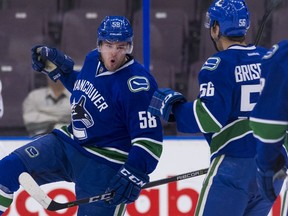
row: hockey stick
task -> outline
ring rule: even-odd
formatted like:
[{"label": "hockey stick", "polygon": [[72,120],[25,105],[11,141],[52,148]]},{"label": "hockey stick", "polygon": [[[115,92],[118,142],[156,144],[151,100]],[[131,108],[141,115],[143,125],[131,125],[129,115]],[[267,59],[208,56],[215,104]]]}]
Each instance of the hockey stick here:
[{"label": "hockey stick", "polygon": [[149,188],[165,184],[172,182],[178,181],[194,177],[206,174],[208,172],[208,168],[204,169],[203,169],[186,173],[175,176],[168,178],[158,180],[150,182],[143,186],[142,189]]},{"label": "hockey stick", "polygon": [[273,10],[280,4],[282,0],[271,0],[262,18],[260,26],[258,31],[257,32],[256,38],[254,44],[257,46],[259,43],[265,26],[266,22],[267,22],[270,15]]},{"label": "hockey stick", "polygon": [[[83,204],[93,203],[98,201],[103,200],[107,201],[113,198],[114,194],[113,192],[106,193],[99,195],[87,198],[85,198],[65,203],[60,203],[55,201],[48,196],[40,187],[35,181],[29,173],[23,172],[19,177],[19,181],[22,186],[28,193],[32,197],[44,208],[51,211],[55,211],[76,206]],[[208,168],[203,169],[183,174],[151,182],[145,185],[143,188],[149,188],[164,184],[171,182],[178,181],[198,176],[208,173]]]}]

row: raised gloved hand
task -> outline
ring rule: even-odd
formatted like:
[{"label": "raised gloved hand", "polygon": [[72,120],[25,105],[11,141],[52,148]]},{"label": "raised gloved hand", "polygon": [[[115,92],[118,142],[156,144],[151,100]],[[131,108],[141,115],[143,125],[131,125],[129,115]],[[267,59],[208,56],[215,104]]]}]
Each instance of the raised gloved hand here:
[{"label": "raised gloved hand", "polygon": [[169,88],[162,88],[155,91],[150,103],[148,110],[152,115],[157,116],[162,116],[163,120],[167,121],[173,121],[174,119],[173,115],[171,113],[172,108],[175,103],[182,103],[186,102],[186,100],[184,96],[180,93],[173,90]]},{"label": "raised gloved hand", "polygon": [[118,172],[111,180],[108,188],[106,192],[114,192],[114,198],[108,201],[111,206],[114,206],[118,205],[122,203],[126,203],[126,204],[134,202],[139,196],[141,191],[141,189],[148,181],[149,183],[149,176],[143,173],[142,173],[128,165],[123,165]]},{"label": "raised gloved hand", "polygon": [[261,194],[264,198],[272,202],[276,201],[277,196],[276,192],[275,194],[274,183],[277,181],[284,181],[287,175],[286,173],[287,169],[284,165],[283,158],[284,157],[280,155],[278,159],[277,165],[278,169],[268,169],[264,171],[260,166],[256,159],[257,167],[257,173],[256,175],[258,187]]},{"label": "raised gloved hand", "polygon": [[43,72],[48,75],[51,79],[55,81],[60,78],[60,76],[64,73],[69,73],[73,71],[74,62],[71,58],[55,48],[50,48],[46,46],[36,45],[38,46],[35,46],[31,49],[32,53],[32,68],[37,71],[39,72]]}]

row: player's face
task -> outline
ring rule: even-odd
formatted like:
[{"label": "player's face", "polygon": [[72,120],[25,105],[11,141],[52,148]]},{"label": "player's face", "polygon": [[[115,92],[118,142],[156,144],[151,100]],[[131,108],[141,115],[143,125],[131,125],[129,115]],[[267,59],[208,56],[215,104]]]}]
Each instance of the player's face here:
[{"label": "player's face", "polygon": [[104,64],[108,71],[113,71],[117,70],[120,67],[122,66],[126,59],[126,55],[129,49],[129,45],[130,46],[127,42],[111,42],[103,41],[100,47],[101,56]]}]

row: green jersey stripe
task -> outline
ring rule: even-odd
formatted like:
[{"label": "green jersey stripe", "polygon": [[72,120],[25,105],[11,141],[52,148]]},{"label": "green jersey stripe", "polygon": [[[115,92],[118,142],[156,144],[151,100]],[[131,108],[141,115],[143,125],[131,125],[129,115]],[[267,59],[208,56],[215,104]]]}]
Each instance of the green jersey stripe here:
[{"label": "green jersey stripe", "polygon": [[259,139],[261,142],[273,144],[273,143],[277,143],[284,139],[285,138],[285,134],[284,136],[279,138],[280,139],[267,139],[263,138],[258,135],[254,134],[255,138]]},{"label": "green jersey stripe", "polygon": [[255,122],[269,124],[280,125],[284,125],[288,126],[288,122],[284,121],[274,120],[263,119],[252,117],[250,117],[250,121]]},{"label": "green jersey stripe", "polygon": [[126,211],[126,204],[122,204],[124,203],[121,204],[116,206],[115,212],[114,212],[113,216],[124,216],[124,215]]},{"label": "green jersey stripe", "polygon": [[128,153],[124,151],[120,150],[116,148],[106,147],[101,147],[104,149],[113,151],[117,152],[121,154],[128,155]]},{"label": "green jersey stripe", "polygon": [[2,195],[0,195],[0,207],[5,209],[6,210],[11,204],[13,200],[12,198],[8,198]]},{"label": "green jersey stripe", "polygon": [[214,176],[217,174],[217,171],[219,167],[225,156],[223,155],[219,157],[216,157],[212,162],[206,177],[202,187],[201,192],[199,196],[197,205],[195,213],[195,216],[199,216],[203,215],[203,213],[207,197],[211,186],[213,181]]},{"label": "green jersey stripe", "polygon": [[141,145],[136,143],[137,144],[132,145],[135,146],[136,146],[142,149],[147,152],[154,158],[158,161],[160,158],[161,157],[157,157],[154,153],[153,155],[153,152],[152,152],[148,149],[145,147]]},{"label": "green jersey stripe", "polygon": [[140,137],[138,138],[136,138],[131,141],[133,143],[135,143],[139,141],[140,140],[144,140],[155,143],[159,145],[162,145],[162,142],[160,141],[155,140],[150,138]]},{"label": "green jersey stripe", "polygon": [[61,132],[72,139],[74,139],[73,133],[72,135],[68,130],[68,127],[67,126],[63,126],[58,130],[63,131]]},{"label": "green jersey stripe", "polygon": [[269,143],[273,143],[278,142],[284,138],[286,134],[286,130],[288,129],[288,124],[283,124],[279,122],[273,122],[273,125],[271,121],[262,121],[258,119],[254,118],[250,118],[250,125],[256,137],[263,142]]},{"label": "green jersey stripe", "polygon": [[139,147],[145,150],[146,151],[156,159],[159,160],[160,157],[162,153],[163,147],[162,149],[162,145],[160,145],[154,142],[146,140],[139,140],[135,143],[131,143],[133,144],[134,147],[134,145]]},{"label": "green jersey stripe", "polygon": [[128,157],[127,154],[123,154],[113,150],[109,149],[98,148],[93,146],[86,147],[84,146],[85,149],[91,153],[98,156],[103,158],[107,160],[115,163],[124,164],[126,161]]},{"label": "green jersey stripe", "polygon": [[280,215],[283,216],[287,216],[288,210],[287,206],[288,204],[288,199],[287,201],[288,194],[288,190],[286,189],[284,193],[282,202],[281,213]]},{"label": "green jersey stripe", "polygon": [[210,145],[211,154],[214,154],[227,145],[231,142],[235,140],[239,139],[253,132],[249,125],[249,120],[247,119],[239,119],[225,126],[220,132],[213,135],[212,138]]},{"label": "green jersey stripe", "polygon": [[222,127],[222,126],[207,108],[204,103],[202,103],[200,99],[197,99],[194,103],[193,105],[195,117],[199,127],[202,133],[212,133],[219,132]]}]

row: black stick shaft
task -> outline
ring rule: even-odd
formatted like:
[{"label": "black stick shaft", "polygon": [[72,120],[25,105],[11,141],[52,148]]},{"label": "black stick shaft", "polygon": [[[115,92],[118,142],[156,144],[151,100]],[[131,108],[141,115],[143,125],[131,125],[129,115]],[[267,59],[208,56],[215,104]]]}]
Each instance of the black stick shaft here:
[{"label": "black stick shaft", "polygon": [[186,173],[179,175],[168,178],[158,180],[150,182],[143,186],[142,189],[149,188],[165,184],[172,182],[173,182],[190,178],[202,175],[207,173],[208,172],[208,168],[204,169],[203,169]]},{"label": "black stick shaft", "polygon": [[282,0],[271,0],[270,4],[269,4],[267,9],[266,9],[265,13],[262,18],[260,26],[257,32],[256,37],[254,44],[257,46],[259,43],[261,39],[266,22],[267,22],[270,15],[273,10],[280,4]]}]

